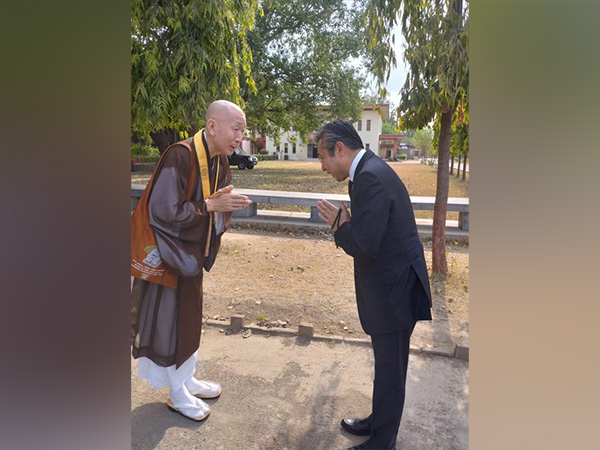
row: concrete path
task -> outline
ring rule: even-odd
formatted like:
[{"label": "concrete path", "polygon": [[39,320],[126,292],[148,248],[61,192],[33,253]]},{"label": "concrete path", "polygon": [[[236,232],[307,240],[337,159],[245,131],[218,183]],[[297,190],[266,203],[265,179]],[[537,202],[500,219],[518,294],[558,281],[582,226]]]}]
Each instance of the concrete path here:
[{"label": "concrete path", "polygon": [[[165,405],[169,389],[155,390],[137,377],[137,361],[132,359],[132,449],[273,450],[302,450],[341,449],[361,442],[365,439],[342,431],[339,422],[342,417],[365,416],[370,412],[373,371],[372,349],[344,343],[306,342],[296,338],[253,335],[246,339],[240,334],[226,335],[215,328],[205,327],[196,374],[198,378],[221,382],[224,390],[220,399],[208,401],[213,412],[203,423],[195,423],[169,411]],[[468,363],[459,359],[411,353],[405,408],[397,446],[398,450],[468,449]]]}]

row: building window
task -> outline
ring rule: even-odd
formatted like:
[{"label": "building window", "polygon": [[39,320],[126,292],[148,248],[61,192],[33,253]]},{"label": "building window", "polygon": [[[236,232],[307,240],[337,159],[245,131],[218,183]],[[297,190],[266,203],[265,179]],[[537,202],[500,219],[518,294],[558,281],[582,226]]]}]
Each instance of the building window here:
[{"label": "building window", "polygon": [[358,131],[362,131],[362,120],[361,120],[357,122],[359,123],[358,124],[357,129]]},{"label": "building window", "polygon": [[296,153],[296,144],[293,144],[292,147],[292,153]]},{"label": "building window", "polygon": [[370,144],[368,143],[365,144],[365,149],[368,150],[370,150]]},{"label": "building window", "polygon": [[370,131],[371,129],[371,120],[367,120],[366,123],[366,131]]},{"label": "building window", "polygon": [[286,142],[284,145],[284,153],[286,153],[287,155],[288,151],[288,145]]}]

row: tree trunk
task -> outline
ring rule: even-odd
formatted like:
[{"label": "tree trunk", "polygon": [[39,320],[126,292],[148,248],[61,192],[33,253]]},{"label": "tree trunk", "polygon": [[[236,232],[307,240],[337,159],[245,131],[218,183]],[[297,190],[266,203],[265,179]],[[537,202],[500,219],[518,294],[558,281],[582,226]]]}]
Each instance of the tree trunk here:
[{"label": "tree trunk", "polygon": [[464,155],[463,166],[463,172],[462,179],[464,182],[466,175],[466,171],[467,159],[467,155]]},{"label": "tree trunk", "polygon": [[461,156],[459,153],[458,159],[457,170],[456,177],[458,178],[460,175]]},{"label": "tree trunk", "polygon": [[450,158],[451,158],[450,171],[450,175],[453,175],[454,161],[454,155],[451,155]]},{"label": "tree trunk", "polygon": [[433,271],[445,274],[448,273],[445,250],[446,244],[445,226],[447,209],[447,204],[449,188],[449,160],[450,152],[452,119],[454,108],[450,108],[447,112],[442,113],[440,124],[440,132],[438,158],[436,197],[434,207],[434,212],[432,238],[432,259]]},{"label": "tree trunk", "polygon": [[158,147],[160,154],[161,154],[172,144],[179,141],[179,133],[172,129],[166,128],[155,132],[151,132],[150,135],[156,147]]}]

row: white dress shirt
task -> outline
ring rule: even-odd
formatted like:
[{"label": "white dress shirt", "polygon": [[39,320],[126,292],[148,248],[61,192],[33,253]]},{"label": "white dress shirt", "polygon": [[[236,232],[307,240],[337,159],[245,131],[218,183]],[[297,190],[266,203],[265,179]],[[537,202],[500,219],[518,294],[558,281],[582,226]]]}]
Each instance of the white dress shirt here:
[{"label": "white dress shirt", "polygon": [[354,182],[354,174],[359,163],[362,158],[366,152],[366,150],[365,149],[361,149],[355,157],[351,165],[349,173],[350,181]]}]

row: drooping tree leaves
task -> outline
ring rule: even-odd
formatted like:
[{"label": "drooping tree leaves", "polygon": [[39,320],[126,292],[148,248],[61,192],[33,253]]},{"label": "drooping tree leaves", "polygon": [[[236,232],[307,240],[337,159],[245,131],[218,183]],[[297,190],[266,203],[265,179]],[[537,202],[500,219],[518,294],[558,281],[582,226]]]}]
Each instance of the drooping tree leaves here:
[{"label": "drooping tree leaves", "polygon": [[150,133],[162,152],[166,145],[180,138],[181,134],[204,124],[204,114],[209,103],[218,98],[227,99],[244,106],[238,81],[242,78],[248,91],[255,92],[254,83],[250,71],[252,56],[246,40],[246,35],[253,27],[256,13],[260,11],[257,0],[132,0],[131,59],[132,130],[144,134]]}]

